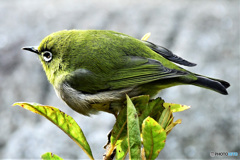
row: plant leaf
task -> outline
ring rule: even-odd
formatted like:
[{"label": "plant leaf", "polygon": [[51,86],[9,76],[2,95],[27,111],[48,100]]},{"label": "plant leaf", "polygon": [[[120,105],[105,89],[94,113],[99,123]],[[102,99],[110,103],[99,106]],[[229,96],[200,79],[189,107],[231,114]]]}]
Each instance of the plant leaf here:
[{"label": "plant leaf", "polygon": [[88,155],[90,159],[93,159],[92,153],[89,145],[81,129],[74,119],[70,116],[66,114],[57,108],[50,106],[46,106],[34,103],[35,104],[26,103],[22,103],[18,102],[20,103],[14,103],[13,106],[17,105],[22,107],[35,113],[39,114],[43,116],[49,120],[57,126],[62,130],[76,143],[77,143],[80,148]]},{"label": "plant leaf", "polygon": [[148,104],[149,102],[149,96],[147,95],[141,95],[143,96],[139,96],[131,98],[131,100],[135,107],[138,114],[139,122],[139,124],[142,124],[143,120],[151,113],[152,109],[153,108],[150,108]]},{"label": "plant leaf", "polygon": [[145,34],[141,39],[143,41],[147,41],[147,40],[151,35],[151,33],[149,32]]},{"label": "plant leaf", "polygon": [[62,158],[57,155],[50,152],[46,152],[48,153],[43,154],[41,157],[42,160],[64,160]]},{"label": "plant leaf", "polygon": [[129,158],[132,159],[140,159],[141,151],[141,141],[140,132],[138,116],[135,108],[130,98],[126,95],[127,99],[127,126],[128,138],[129,154]]},{"label": "plant leaf", "polygon": [[[163,105],[164,101],[164,100],[159,97],[153,100],[150,100],[149,104],[149,108],[152,108],[151,113],[150,112],[149,116],[156,120],[158,120],[160,117],[162,113],[165,108]],[[147,118],[146,116],[145,118]]]},{"label": "plant leaf", "polygon": [[168,135],[170,132],[173,128],[174,127],[178,124],[181,124],[181,119],[180,119],[176,120],[176,121],[171,123],[167,126],[165,130]]},{"label": "plant leaf", "polygon": [[143,122],[142,127],[142,132],[143,144],[145,152],[145,155],[147,159],[153,159],[157,158],[157,157],[160,152],[164,147],[166,138],[166,133],[164,129],[152,118],[151,117],[147,117]]},{"label": "plant leaf", "polygon": [[107,144],[106,148],[108,148],[105,157],[105,159],[110,159],[111,156],[115,148],[117,143],[118,143],[127,136],[127,113],[127,108],[125,107],[121,109],[117,117],[116,122],[113,127],[113,128],[111,132],[110,140],[110,144]]},{"label": "plant leaf", "polygon": [[180,112],[188,109],[191,108],[190,106],[178,104],[170,103],[163,103],[163,105],[165,108],[170,107],[172,112]]},{"label": "plant leaf", "polygon": [[143,120],[149,116],[155,119],[159,119],[160,116],[162,111],[166,108],[163,107],[163,103],[164,101],[160,98],[158,98],[153,100],[149,100],[149,96],[147,95],[144,95],[140,96],[131,98],[132,101],[137,111],[139,118],[140,129],[141,129]]},{"label": "plant leaf", "polygon": [[120,112],[117,117],[116,122],[113,127],[112,132],[111,130],[111,135],[110,142],[111,140],[111,145],[112,145],[116,146],[114,145],[118,142],[117,141],[123,138],[127,135],[127,113],[126,115],[127,111],[127,109],[125,106]]},{"label": "plant leaf", "polygon": [[126,156],[128,152],[128,141],[126,136],[123,140],[119,140],[116,145],[116,160],[120,160],[125,159]]},{"label": "plant leaf", "polygon": [[170,109],[170,107],[168,107],[164,109],[160,118],[158,122],[164,129],[166,128],[169,121],[172,113]]}]

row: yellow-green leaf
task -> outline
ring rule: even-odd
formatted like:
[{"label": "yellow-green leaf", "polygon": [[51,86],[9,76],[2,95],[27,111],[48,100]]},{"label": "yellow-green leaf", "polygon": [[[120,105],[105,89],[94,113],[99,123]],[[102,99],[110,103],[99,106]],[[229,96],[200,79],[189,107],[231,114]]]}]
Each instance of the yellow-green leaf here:
[{"label": "yellow-green leaf", "polygon": [[190,106],[178,104],[170,103],[163,103],[163,105],[165,108],[170,107],[172,112],[180,112],[186,110],[190,108]]},{"label": "yellow-green leaf", "polygon": [[140,132],[138,116],[135,108],[130,98],[126,95],[127,99],[127,128],[128,138],[129,154],[129,158],[135,160],[140,159],[141,151],[141,141]]},{"label": "yellow-green leaf", "polygon": [[127,113],[126,107],[122,109],[119,113],[116,120],[116,123],[115,123],[111,132],[111,135],[110,140],[112,146],[113,144],[114,148],[113,146],[114,149],[116,143],[117,143],[117,140],[121,139],[126,136],[127,136],[127,117],[126,113]]},{"label": "yellow-green leaf", "polygon": [[120,160],[125,159],[126,156],[128,152],[128,141],[126,136],[123,140],[119,140],[119,142],[117,142],[116,147],[116,160]]},{"label": "yellow-green leaf", "polygon": [[147,41],[148,39],[151,35],[151,33],[149,32],[145,34],[141,39],[143,41]]},{"label": "yellow-green leaf", "polygon": [[173,122],[167,126],[165,130],[167,133],[168,135],[170,132],[173,128],[174,127],[178,124],[181,124],[181,119],[176,120],[175,122]]},{"label": "yellow-green leaf", "polygon": [[42,160],[64,160],[62,158],[57,155],[50,152],[46,152],[48,153],[43,154],[41,157]]},{"label": "yellow-green leaf", "polygon": [[67,134],[74,142],[78,144],[89,157],[91,159],[93,159],[92,153],[89,145],[81,129],[74,119],[70,116],[66,114],[57,108],[50,106],[46,106],[34,103],[35,104],[27,103],[16,103],[12,105],[14,106],[17,105],[22,107],[35,113],[39,114],[43,116],[49,120],[57,126]]},{"label": "yellow-green leaf", "polygon": [[[153,119],[158,120],[160,117],[162,113],[165,108],[163,105],[164,101],[164,100],[159,97],[153,100],[150,100],[149,102],[149,106],[147,107],[152,108],[151,112],[148,116],[152,117]],[[145,118],[147,118],[146,116]]]},{"label": "yellow-green leaf", "polygon": [[160,152],[164,147],[166,138],[166,133],[162,126],[152,118],[151,117],[147,117],[143,122],[142,127],[142,132],[143,144],[145,152],[146,159],[153,159],[157,158],[157,157]]},{"label": "yellow-green leaf", "polygon": [[121,140],[127,136],[127,107],[125,107],[121,109],[117,117],[116,122],[113,127],[112,131],[111,132],[110,140],[110,144],[108,144],[108,150],[107,150],[105,159],[110,159],[112,154],[115,149],[117,143],[121,141]]},{"label": "yellow-green leaf", "polygon": [[168,107],[164,109],[158,122],[164,129],[166,128],[169,121],[172,113],[170,109],[170,107]]},{"label": "yellow-green leaf", "polygon": [[163,103],[164,101],[160,98],[158,98],[153,100],[149,100],[149,96],[147,95],[144,95],[140,96],[131,98],[132,101],[137,111],[139,118],[140,129],[141,129],[143,120],[149,116],[155,119],[159,119],[160,116],[162,111],[166,108],[163,107]]}]

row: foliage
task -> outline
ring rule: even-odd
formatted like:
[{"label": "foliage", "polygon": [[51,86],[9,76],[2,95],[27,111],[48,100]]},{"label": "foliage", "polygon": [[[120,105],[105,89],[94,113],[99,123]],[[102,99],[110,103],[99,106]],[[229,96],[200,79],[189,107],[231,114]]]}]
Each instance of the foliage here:
[{"label": "foliage", "polygon": [[[126,104],[119,113],[116,119],[116,123],[114,125],[112,130],[109,135],[109,143],[105,146],[106,150],[104,157],[104,159],[113,159],[115,156],[115,159],[125,159],[128,154],[130,159],[153,159],[157,158],[160,152],[164,147],[166,140],[167,136],[173,128],[173,127],[182,122],[180,119],[173,122],[173,112],[178,112],[191,108],[188,106],[182,105],[169,103],[165,103],[161,98],[150,100],[148,95],[137,96],[130,99],[127,95],[126,98]],[[62,130],[88,155],[90,159],[94,159],[89,145],[81,129],[74,119],[70,116],[66,114],[58,109],[50,106],[46,106],[34,103],[15,103],[14,105],[20,106],[35,113],[42,115],[56,125]],[[46,153],[40,158],[45,159],[63,159],[49,152]]]}]

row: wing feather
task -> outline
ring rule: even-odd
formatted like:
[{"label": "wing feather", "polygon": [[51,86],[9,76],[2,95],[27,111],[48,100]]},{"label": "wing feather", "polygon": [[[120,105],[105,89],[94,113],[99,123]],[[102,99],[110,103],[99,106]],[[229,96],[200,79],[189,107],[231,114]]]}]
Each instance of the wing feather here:
[{"label": "wing feather", "polygon": [[159,61],[152,59],[142,57],[132,56],[126,56],[125,59],[124,65],[118,68],[116,68],[108,73],[95,73],[89,70],[85,69],[79,69],[70,74],[66,79],[66,83],[76,90],[87,93],[91,93],[91,94],[103,91],[115,90],[120,89],[132,87],[145,84],[151,82],[159,80],[171,78],[185,76],[188,72],[172,69],[170,69],[162,65]]},{"label": "wing feather", "polygon": [[[116,89],[140,85],[151,82],[163,79],[178,77],[188,74],[187,72],[175,70],[176,69],[170,69],[166,67],[165,67],[158,61],[153,59],[138,57],[131,57],[131,61],[133,62],[138,65],[136,65],[129,67],[121,69],[115,72],[108,84],[111,88],[112,89]],[[139,61],[142,63],[137,63],[135,62]],[[130,66],[131,64],[131,62],[130,61]],[[144,59],[145,61],[142,60]]]},{"label": "wing feather", "polygon": [[174,54],[169,50],[165,48],[158,45],[155,45],[155,44],[148,41],[141,41],[146,45],[154,51],[162,56],[167,59],[173,62],[186,66],[193,67],[191,66],[196,66],[196,64],[188,61]]}]

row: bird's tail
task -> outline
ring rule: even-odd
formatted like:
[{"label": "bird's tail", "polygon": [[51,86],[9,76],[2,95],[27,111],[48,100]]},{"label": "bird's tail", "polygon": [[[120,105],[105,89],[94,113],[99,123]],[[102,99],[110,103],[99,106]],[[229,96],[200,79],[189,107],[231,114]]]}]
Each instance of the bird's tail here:
[{"label": "bird's tail", "polygon": [[219,93],[224,94],[222,95],[227,95],[228,93],[226,89],[231,85],[228,82],[221,80],[207,77],[199,75],[196,74],[197,78],[198,78],[197,80],[193,82],[193,85],[199,86],[205,88],[210,89]]}]

